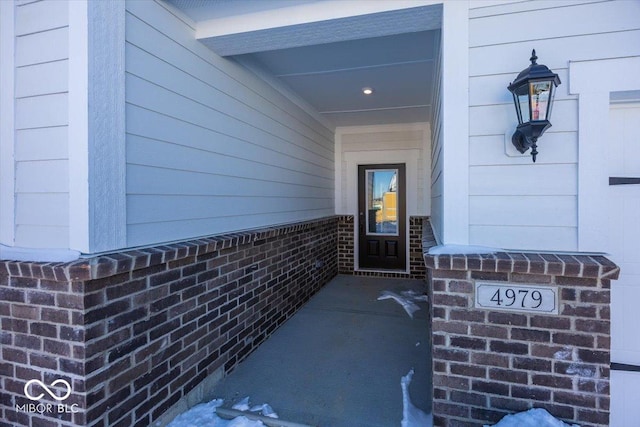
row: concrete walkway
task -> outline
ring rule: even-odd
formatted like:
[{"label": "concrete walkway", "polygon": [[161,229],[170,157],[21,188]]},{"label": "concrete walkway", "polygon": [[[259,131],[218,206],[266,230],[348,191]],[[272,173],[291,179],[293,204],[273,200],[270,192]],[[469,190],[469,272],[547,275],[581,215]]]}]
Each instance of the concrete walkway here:
[{"label": "concrete walkway", "polygon": [[270,404],[283,420],[325,427],[383,427],[400,426],[403,414],[401,378],[413,368],[415,372],[410,389],[411,403],[427,413],[431,411],[428,314],[427,303],[421,303],[412,320],[401,306],[392,299],[377,301],[383,290],[398,292],[410,289],[423,293],[426,289],[426,282],[415,280],[376,278],[353,276],[337,276],[311,299],[302,309],[282,326],[262,345],[213,389],[213,395],[225,399],[225,407],[229,407],[246,396],[250,397],[251,405]]}]

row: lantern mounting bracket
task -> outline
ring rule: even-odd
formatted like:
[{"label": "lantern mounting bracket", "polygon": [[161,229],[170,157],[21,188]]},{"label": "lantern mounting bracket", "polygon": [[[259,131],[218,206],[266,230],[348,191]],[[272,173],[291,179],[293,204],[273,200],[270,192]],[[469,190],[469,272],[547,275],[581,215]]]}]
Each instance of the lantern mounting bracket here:
[{"label": "lantern mounting bracket", "polygon": [[537,149],[537,139],[552,125],[548,120],[543,120],[541,121],[533,121],[528,123],[524,123],[518,126],[512,137],[512,143],[520,153],[524,154],[527,150],[531,148],[531,153],[533,162],[536,162],[538,152]]}]

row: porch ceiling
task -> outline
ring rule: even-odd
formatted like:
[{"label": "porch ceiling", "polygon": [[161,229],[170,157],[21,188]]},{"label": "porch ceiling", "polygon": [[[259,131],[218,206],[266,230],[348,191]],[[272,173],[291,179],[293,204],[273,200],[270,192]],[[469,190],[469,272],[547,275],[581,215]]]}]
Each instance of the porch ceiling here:
[{"label": "porch ceiling", "polygon": [[[417,0],[389,2],[358,2],[327,0],[286,0],[258,1],[236,0],[168,0],[196,23],[196,35],[205,45],[218,54],[260,67],[279,79],[336,126],[346,126],[419,122],[429,121],[434,83],[434,60],[437,56],[439,48],[437,35],[441,24],[441,5],[428,1]],[[363,95],[363,87],[373,88],[373,95]]]}]

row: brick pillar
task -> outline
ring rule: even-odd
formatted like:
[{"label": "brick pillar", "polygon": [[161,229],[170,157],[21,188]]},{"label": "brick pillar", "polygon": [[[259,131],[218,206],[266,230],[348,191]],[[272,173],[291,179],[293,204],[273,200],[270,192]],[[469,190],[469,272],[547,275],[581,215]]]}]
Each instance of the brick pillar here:
[{"label": "brick pillar", "polygon": [[[607,426],[609,419],[610,323],[610,280],[618,278],[619,268],[603,256],[518,253],[497,253],[490,255],[425,255],[432,296],[433,382],[433,411],[435,426],[476,426],[496,423],[505,415],[535,407],[544,408],[557,418],[586,426]],[[513,285],[516,293],[524,285],[532,285],[542,290],[557,289],[557,314],[517,310],[510,310],[502,299],[500,309],[476,307],[476,285],[481,283],[506,288]]]}]

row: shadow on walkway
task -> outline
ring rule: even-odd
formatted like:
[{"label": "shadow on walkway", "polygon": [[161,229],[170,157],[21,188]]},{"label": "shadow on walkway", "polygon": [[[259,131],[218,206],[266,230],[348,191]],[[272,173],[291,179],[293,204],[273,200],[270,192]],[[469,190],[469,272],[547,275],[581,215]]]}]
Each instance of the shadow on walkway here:
[{"label": "shadow on walkway", "polygon": [[352,276],[337,276],[313,297],[304,307],[282,326],[263,344],[212,390],[212,395],[225,399],[225,406],[229,407],[248,395],[252,405],[270,404],[282,419],[324,427],[381,427],[400,426],[403,415],[401,378],[413,368],[415,372],[409,390],[412,403],[424,412],[431,413],[431,372],[427,302],[417,303],[420,307],[412,320],[399,303],[391,299],[377,300],[383,291],[400,292],[404,290],[426,292],[426,283],[418,280],[393,279]]}]

